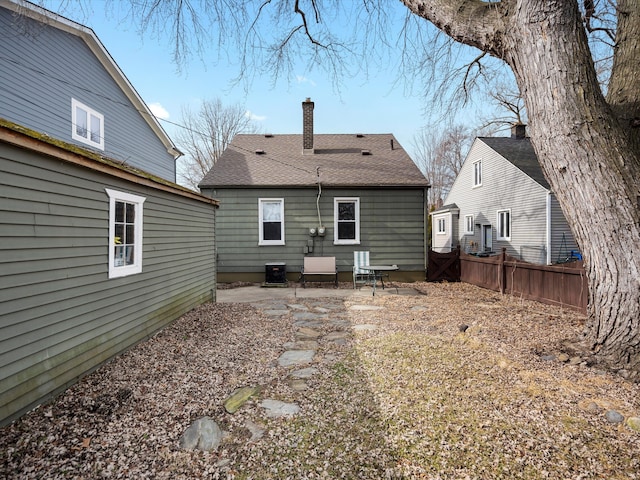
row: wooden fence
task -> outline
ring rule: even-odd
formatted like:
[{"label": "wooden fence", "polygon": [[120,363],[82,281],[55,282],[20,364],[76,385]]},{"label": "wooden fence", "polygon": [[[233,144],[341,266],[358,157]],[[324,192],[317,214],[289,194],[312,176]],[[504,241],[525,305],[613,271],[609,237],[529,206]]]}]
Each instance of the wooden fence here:
[{"label": "wooden fence", "polygon": [[493,290],[548,304],[572,308],[586,314],[587,309],[588,287],[585,269],[582,260],[565,264],[551,265],[541,265],[524,262],[506,254],[504,248],[500,255],[488,257],[481,257],[460,253],[460,280],[469,283]]},{"label": "wooden fence", "polygon": [[524,262],[507,255],[504,249],[499,256],[479,257],[462,253],[459,248],[449,253],[441,254],[430,251],[427,277],[429,281],[461,281],[489,289],[549,304],[571,308],[586,314],[587,309],[588,287],[585,269],[582,261],[553,265],[540,265]]}]

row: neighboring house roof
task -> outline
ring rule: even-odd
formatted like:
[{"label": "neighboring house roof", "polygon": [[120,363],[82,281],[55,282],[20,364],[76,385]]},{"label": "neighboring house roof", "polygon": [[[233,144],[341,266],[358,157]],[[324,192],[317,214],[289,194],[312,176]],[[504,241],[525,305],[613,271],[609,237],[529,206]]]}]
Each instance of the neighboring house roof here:
[{"label": "neighboring house roof", "polygon": [[26,1],[18,0],[0,0],[0,5],[18,14],[35,20],[81,38],[87,45],[139,112],[170,153],[176,157],[183,155],[166,133],[153,114],[91,28],[87,27],[41,7]]},{"label": "neighboring house roof", "polygon": [[550,185],[545,178],[532,145],[529,138],[499,137],[477,137],[483,142],[534,180],[546,189],[550,189]]},{"label": "neighboring house roof", "polygon": [[417,186],[428,187],[428,182],[418,168],[392,134],[314,134],[313,139],[314,153],[303,153],[303,134],[270,135],[258,134],[238,134],[200,183],[200,188],[261,186],[268,187],[302,187],[315,186],[319,179],[322,186],[343,187],[369,187],[374,186],[397,187]]},{"label": "neighboring house roof", "polygon": [[456,210],[460,208],[454,203],[444,205],[432,211],[431,214],[435,214],[453,210]]}]

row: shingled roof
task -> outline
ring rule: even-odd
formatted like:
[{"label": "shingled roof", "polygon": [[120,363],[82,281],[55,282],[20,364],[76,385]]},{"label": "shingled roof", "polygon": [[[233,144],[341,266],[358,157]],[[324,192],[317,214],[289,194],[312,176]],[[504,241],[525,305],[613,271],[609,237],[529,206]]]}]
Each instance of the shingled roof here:
[{"label": "shingled roof", "polygon": [[314,134],[313,139],[313,153],[303,153],[303,134],[268,135],[260,134],[238,134],[200,183],[200,188],[265,187],[305,187],[317,185],[318,178],[323,186],[340,187],[428,187],[428,182],[406,152],[391,134]]},{"label": "shingled roof", "polygon": [[479,139],[518,168],[535,181],[548,190],[551,187],[545,178],[532,145],[528,137],[515,137],[479,137]]}]

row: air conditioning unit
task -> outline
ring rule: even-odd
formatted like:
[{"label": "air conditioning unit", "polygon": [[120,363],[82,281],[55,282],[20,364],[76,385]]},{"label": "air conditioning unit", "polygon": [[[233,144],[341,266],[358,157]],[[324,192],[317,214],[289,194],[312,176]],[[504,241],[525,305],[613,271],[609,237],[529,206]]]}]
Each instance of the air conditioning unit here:
[{"label": "air conditioning unit", "polygon": [[265,283],[268,285],[281,285],[287,283],[286,274],[286,263],[278,262],[274,262],[265,264]]}]

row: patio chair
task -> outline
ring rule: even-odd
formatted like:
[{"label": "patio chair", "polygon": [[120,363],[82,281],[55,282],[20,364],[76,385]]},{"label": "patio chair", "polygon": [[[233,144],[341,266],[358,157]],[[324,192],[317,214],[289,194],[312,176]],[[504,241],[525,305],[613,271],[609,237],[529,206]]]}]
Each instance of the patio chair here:
[{"label": "patio chair", "polygon": [[355,289],[358,284],[365,284],[371,282],[371,274],[368,270],[364,270],[360,267],[369,265],[369,251],[354,251],[353,278],[353,288]]}]

